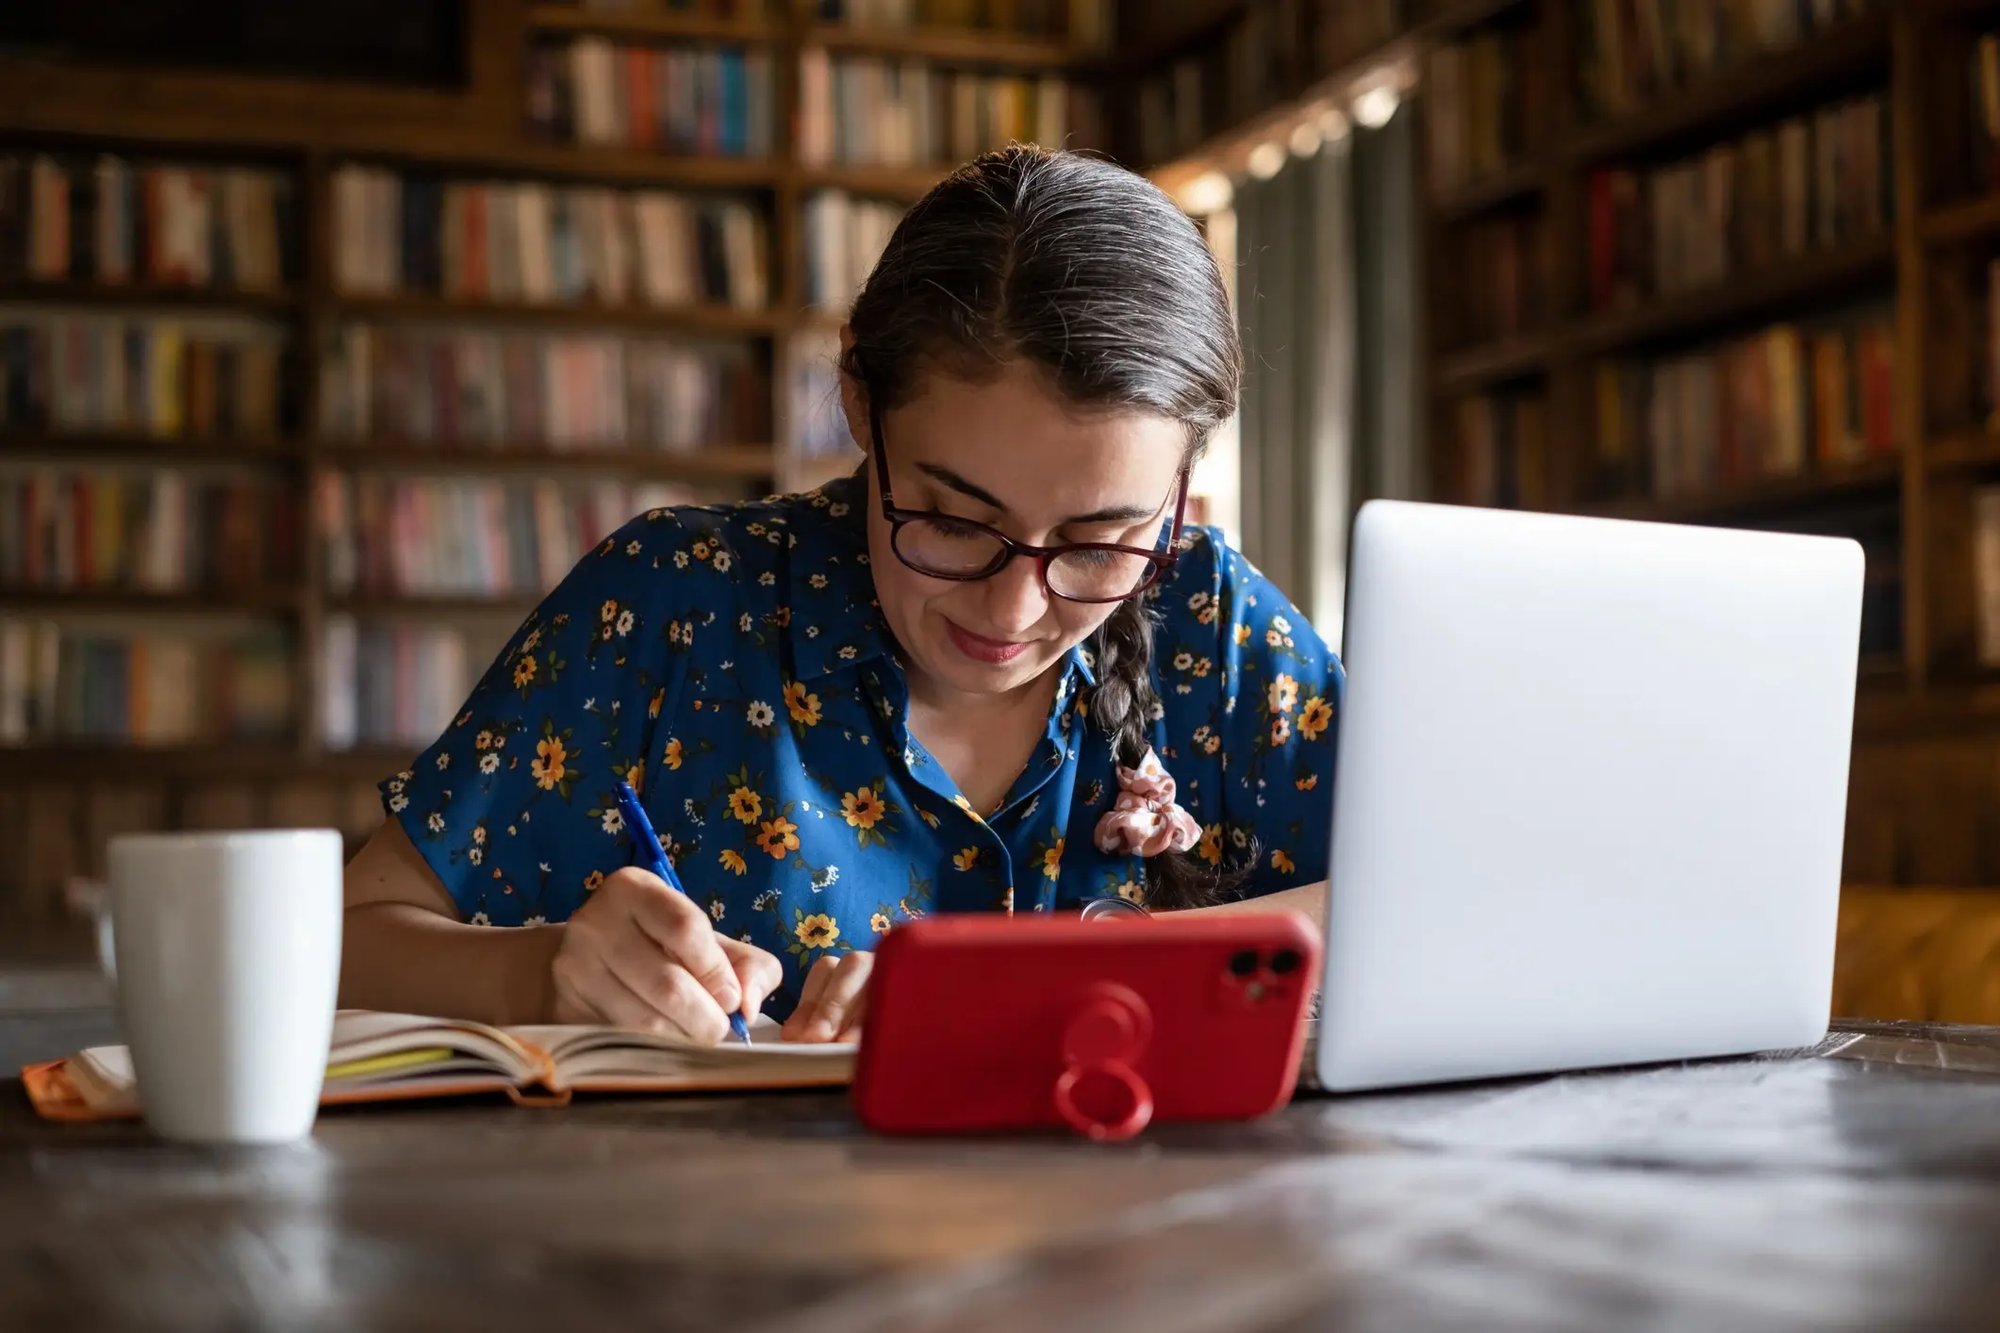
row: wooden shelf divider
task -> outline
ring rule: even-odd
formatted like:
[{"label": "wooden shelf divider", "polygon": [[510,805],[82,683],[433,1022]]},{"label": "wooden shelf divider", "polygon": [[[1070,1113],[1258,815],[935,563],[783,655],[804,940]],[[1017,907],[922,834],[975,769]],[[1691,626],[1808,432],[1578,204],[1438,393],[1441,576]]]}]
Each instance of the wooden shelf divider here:
[{"label": "wooden shelf divider", "polygon": [[333,468],[420,470],[445,468],[461,472],[613,472],[649,479],[760,478],[775,474],[776,446],[762,444],[710,445],[689,453],[630,447],[590,447],[562,448],[540,445],[484,445],[473,443],[447,445],[425,442],[348,444],[336,441],[319,442],[317,456],[322,465]]}]

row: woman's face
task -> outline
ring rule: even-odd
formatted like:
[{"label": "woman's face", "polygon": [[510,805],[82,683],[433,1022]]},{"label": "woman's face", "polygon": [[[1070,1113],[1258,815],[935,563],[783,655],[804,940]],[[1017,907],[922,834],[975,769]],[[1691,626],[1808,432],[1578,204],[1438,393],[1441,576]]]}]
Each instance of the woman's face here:
[{"label": "woman's face", "polygon": [[[1170,419],[1134,409],[1079,409],[1063,400],[1037,369],[1017,361],[989,383],[933,375],[915,398],[885,414],[882,429],[895,505],[904,510],[931,510],[993,527],[1022,543],[1108,542],[1154,548],[1170,515],[1185,449],[1185,431]],[[895,555],[871,464],[868,515],[870,559],[878,598],[914,679],[937,690],[967,694],[1002,694],[1029,685],[1107,619],[1117,605],[1072,603],[1047,594],[1034,559],[1016,558],[987,580],[964,582],[932,578],[909,568]],[[865,448],[871,438],[865,402],[850,384],[846,397],[850,429]]]}]

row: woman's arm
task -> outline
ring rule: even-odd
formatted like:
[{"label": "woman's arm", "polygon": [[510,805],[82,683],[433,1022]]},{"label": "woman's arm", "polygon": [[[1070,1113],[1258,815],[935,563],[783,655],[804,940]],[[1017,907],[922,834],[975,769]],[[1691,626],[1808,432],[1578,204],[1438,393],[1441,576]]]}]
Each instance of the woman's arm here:
[{"label": "woman's arm", "polygon": [[464,923],[444,887],[397,821],[387,818],[346,868],[344,930],[339,1002],[344,1007],[460,1017],[497,1024],[551,1022],[554,1004],[551,966],[565,936],[562,924],[498,930]]},{"label": "woman's arm", "polygon": [[1244,913],[1294,911],[1307,917],[1318,931],[1325,926],[1327,882],[1322,881],[1311,885],[1304,885],[1204,908],[1192,909],[1198,913]]}]

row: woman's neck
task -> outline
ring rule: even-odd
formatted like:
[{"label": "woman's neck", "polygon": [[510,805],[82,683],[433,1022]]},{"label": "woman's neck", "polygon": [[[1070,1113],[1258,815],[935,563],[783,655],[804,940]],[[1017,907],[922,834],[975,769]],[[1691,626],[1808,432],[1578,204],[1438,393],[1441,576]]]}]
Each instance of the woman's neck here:
[{"label": "woman's neck", "polygon": [[999,807],[1040,743],[1065,665],[1060,662],[1020,688],[999,694],[977,694],[938,688],[937,683],[910,676],[909,732],[947,772],[976,811],[986,815]]}]

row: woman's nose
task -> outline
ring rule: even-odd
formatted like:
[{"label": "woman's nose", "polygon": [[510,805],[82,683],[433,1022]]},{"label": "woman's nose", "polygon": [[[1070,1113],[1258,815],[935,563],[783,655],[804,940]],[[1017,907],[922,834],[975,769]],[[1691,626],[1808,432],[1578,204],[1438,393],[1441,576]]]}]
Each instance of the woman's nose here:
[{"label": "woman's nose", "polygon": [[994,629],[1008,634],[1022,634],[1039,622],[1048,611],[1049,595],[1043,584],[1038,562],[1028,556],[1018,556],[984,582],[986,597],[985,614]]}]

